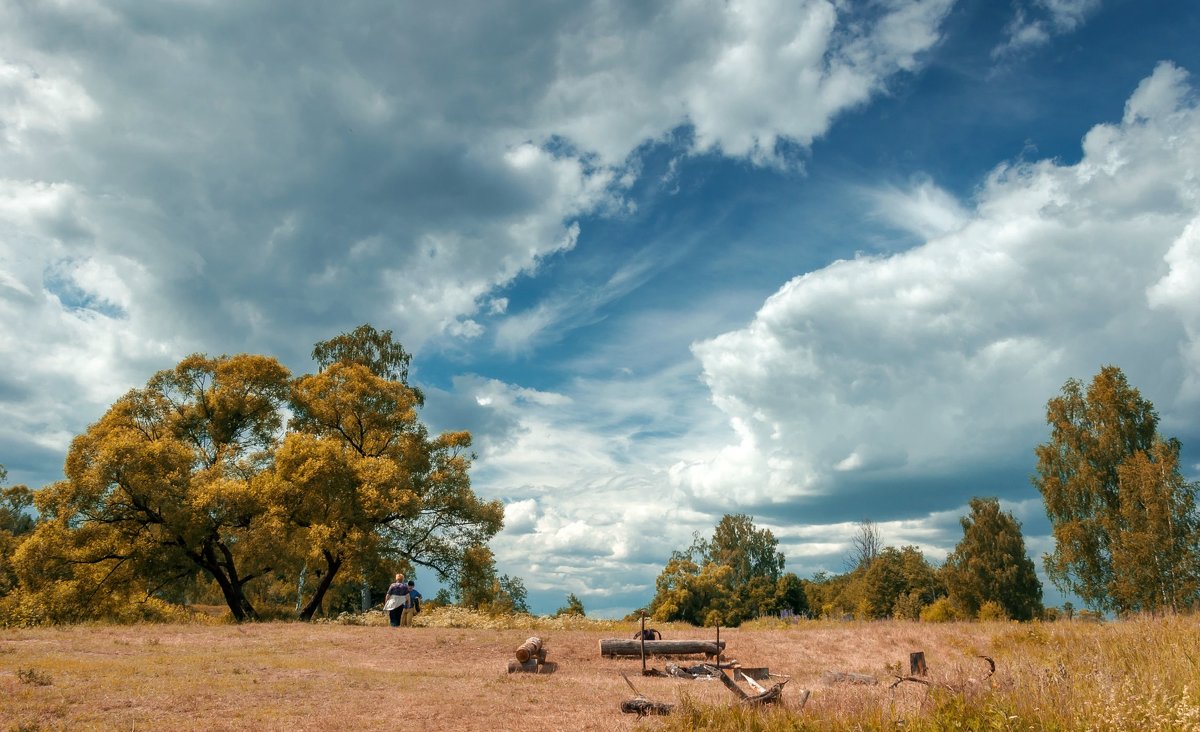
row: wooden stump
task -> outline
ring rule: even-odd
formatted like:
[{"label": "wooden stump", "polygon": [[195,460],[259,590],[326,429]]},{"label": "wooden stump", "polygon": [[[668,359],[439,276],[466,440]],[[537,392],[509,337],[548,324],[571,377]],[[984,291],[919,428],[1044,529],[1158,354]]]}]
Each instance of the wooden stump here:
[{"label": "wooden stump", "polygon": [[538,661],[535,659],[529,659],[525,661],[515,660],[510,660],[507,667],[508,673],[538,673]]},{"label": "wooden stump", "polygon": [[910,675],[915,676],[926,676],[928,671],[923,651],[910,652]]}]

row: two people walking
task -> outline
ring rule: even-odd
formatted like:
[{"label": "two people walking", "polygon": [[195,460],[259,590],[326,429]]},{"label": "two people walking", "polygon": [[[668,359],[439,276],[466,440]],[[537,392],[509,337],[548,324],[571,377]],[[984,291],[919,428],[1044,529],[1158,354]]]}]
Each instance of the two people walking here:
[{"label": "two people walking", "polygon": [[411,626],[413,615],[419,611],[421,594],[415,587],[415,581],[406,582],[404,575],[399,573],[395,575],[395,580],[388,588],[385,599],[384,609],[388,614],[389,622],[392,627]]}]

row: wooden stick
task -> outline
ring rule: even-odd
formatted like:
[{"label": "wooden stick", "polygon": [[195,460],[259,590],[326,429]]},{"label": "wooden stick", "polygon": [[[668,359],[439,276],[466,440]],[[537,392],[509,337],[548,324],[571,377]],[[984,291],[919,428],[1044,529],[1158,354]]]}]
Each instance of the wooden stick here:
[{"label": "wooden stick", "polygon": [[715,674],[723,684],[741,700],[745,700],[748,698],[746,693],[728,676],[727,676],[723,670],[716,666],[705,664],[716,673]]},{"label": "wooden stick", "polygon": [[758,683],[756,680],[749,676],[742,674],[741,678],[756,691],[760,694],[767,692],[767,688]]},{"label": "wooden stick", "polygon": [[641,631],[639,635],[641,641],[640,646],[642,670],[643,675],[645,675],[646,669],[645,635],[645,612],[641,613]]}]

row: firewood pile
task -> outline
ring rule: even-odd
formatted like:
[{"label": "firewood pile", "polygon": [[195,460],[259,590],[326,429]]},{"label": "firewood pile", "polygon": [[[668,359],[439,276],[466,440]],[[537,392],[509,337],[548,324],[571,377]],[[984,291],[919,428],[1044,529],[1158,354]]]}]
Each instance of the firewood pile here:
[{"label": "firewood pile", "polygon": [[546,660],[547,650],[541,638],[536,636],[529,638],[514,651],[515,659],[509,661],[507,667],[508,673],[532,673],[545,674],[552,673],[556,668],[556,664]]}]

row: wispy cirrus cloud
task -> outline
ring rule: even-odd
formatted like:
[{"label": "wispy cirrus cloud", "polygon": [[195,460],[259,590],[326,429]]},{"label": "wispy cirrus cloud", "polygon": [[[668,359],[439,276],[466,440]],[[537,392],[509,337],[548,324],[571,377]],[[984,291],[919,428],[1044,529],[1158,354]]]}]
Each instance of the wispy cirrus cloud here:
[{"label": "wispy cirrus cloud", "polygon": [[1005,30],[1006,41],[993,49],[993,57],[1002,57],[1047,44],[1054,36],[1072,32],[1085,22],[1088,16],[1095,12],[1101,5],[1101,0],[1015,0],[1013,17]]}]

